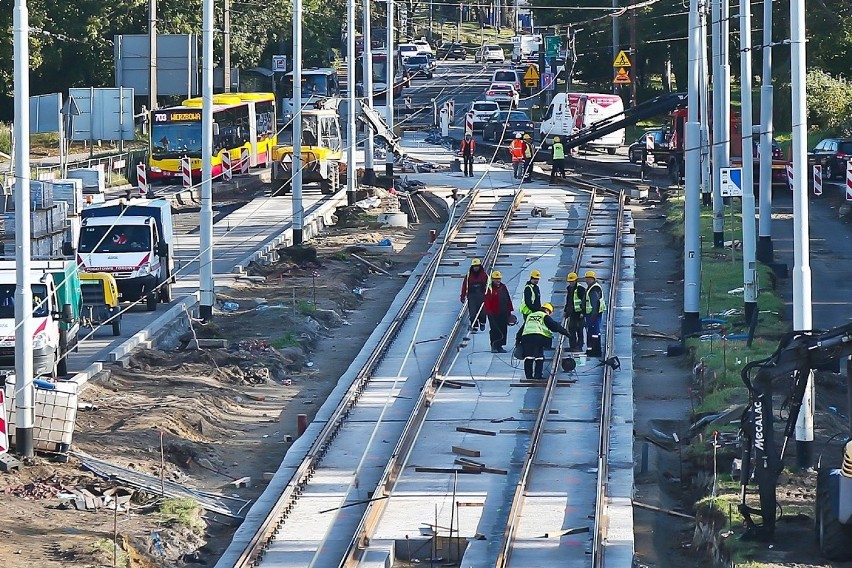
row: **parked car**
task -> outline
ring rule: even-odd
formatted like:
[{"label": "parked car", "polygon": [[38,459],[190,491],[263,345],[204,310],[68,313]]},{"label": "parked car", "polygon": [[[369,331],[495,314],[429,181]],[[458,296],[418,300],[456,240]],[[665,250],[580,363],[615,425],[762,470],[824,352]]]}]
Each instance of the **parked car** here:
[{"label": "parked car", "polygon": [[431,45],[424,39],[416,40],[410,43],[417,48],[417,54],[434,54]]},{"label": "parked car", "polygon": [[397,48],[399,56],[403,62],[410,56],[418,55],[418,49],[416,45],[410,44],[400,44]]},{"label": "parked car", "polygon": [[473,119],[473,131],[480,130],[484,127],[483,126],[494,113],[500,110],[499,104],[492,101],[474,101],[468,113]]},{"label": "parked car", "polygon": [[519,70],[505,68],[507,69],[499,69],[493,72],[491,83],[511,83],[516,92],[520,92],[523,84],[523,73]]},{"label": "parked car", "polygon": [[808,161],[809,167],[815,165],[822,165],[822,171],[823,179],[829,180],[836,178],[844,178],[847,167],[847,161],[852,158],[852,139],[827,138],[820,141],[812,150],[808,152]]},{"label": "parked car", "polygon": [[445,43],[437,48],[437,58],[443,60],[453,59],[454,60],[465,60],[467,55],[466,50],[462,45],[456,43]]},{"label": "parked car", "polygon": [[492,83],[491,85],[485,93],[485,100],[495,102],[502,106],[512,107],[513,106],[517,106],[519,101],[519,95],[511,83]]},{"label": "parked car", "polygon": [[412,55],[405,59],[403,63],[405,74],[411,79],[421,76],[431,79],[433,76],[434,68],[428,57],[425,55]]},{"label": "parked car", "polygon": [[[633,143],[628,147],[628,156],[631,163],[641,163],[644,151],[646,147],[646,140],[649,136],[653,137],[654,143],[654,148],[663,148],[666,143],[666,137],[662,128],[648,130],[644,133]],[[654,161],[653,154],[649,160]]]},{"label": "parked car", "polygon": [[513,138],[517,133],[533,135],[534,129],[534,123],[526,112],[515,110],[508,111],[500,111],[493,113],[483,127],[483,139],[490,140],[496,142],[501,142],[506,138]]},{"label": "parked car", "polygon": [[490,45],[482,45],[476,52],[474,58],[476,62],[488,63],[490,62],[505,63],[505,56],[502,48],[497,45]]}]

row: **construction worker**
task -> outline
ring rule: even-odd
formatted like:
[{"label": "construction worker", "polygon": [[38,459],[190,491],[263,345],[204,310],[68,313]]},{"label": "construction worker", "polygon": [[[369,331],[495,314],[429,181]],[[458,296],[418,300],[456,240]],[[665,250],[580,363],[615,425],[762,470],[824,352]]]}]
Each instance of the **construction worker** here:
[{"label": "construction worker", "polygon": [[486,315],[483,309],[483,304],[489,277],[483,267],[480,259],[476,258],[472,260],[468,273],[463,278],[460,300],[463,304],[467,299],[468,307],[468,313],[472,331],[475,332],[480,330],[485,331]]},{"label": "construction worker", "polygon": [[502,282],[502,275],[500,271],[496,270],[491,273],[491,282],[485,293],[484,306],[489,322],[489,330],[491,349],[491,353],[505,353],[505,347],[507,340],[508,326],[514,318],[512,314],[513,306],[508,288]]},{"label": "construction worker", "polygon": [[602,357],[602,353],[600,335],[600,327],[602,318],[607,309],[606,302],[603,296],[603,289],[597,281],[595,272],[590,270],[585,273],[586,291],[582,304],[585,321],[587,345],[586,355],[590,357]]},{"label": "construction worker", "polygon": [[521,312],[524,319],[526,319],[528,315],[534,311],[539,311],[541,308],[541,295],[538,285],[541,275],[538,270],[531,270],[530,277],[523,290],[523,298],[521,306]]},{"label": "construction worker", "polygon": [[562,180],[566,178],[566,175],[564,167],[565,152],[564,147],[559,136],[554,136],[554,143],[552,147],[552,166],[550,178],[550,183],[554,182],[556,178],[557,172],[561,173]]},{"label": "construction worker", "polygon": [[464,169],[464,176],[473,177],[473,163],[475,152],[475,141],[470,133],[467,133],[461,143],[461,154],[463,159]]},{"label": "construction worker", "polygon": [[583,302],[586,290],[580,283],[576,273],[572,272],[567,275],[567,298],[564,310],[564,316],[568,321],[568,331],[569,349],[572,351],[578,351],[582,352],[584,347],[584,309]]},{"label": "construction worker", "polygon": [[526,145],[522,139],[522,134],[518,132],[512,141],[509,148],[513,166],[513,177],[520,180],[523,176],[524,158]]},{"label": "construction worker", "polygon": [[551,343],[553,332],[557,332],[568,337],[569,332],[551,317],[553,306],[549,303],[545,303],[540,309],[530,313],[515,339],[523,348],[525,378],[529,380],[543,380],[544,350]]},{"label": "construction worker", "polygon": [[524,182],[531,182],[531,177],[533,164],[534,148],[530,134],[523,134],[523,141],[525,145],[524,150]]}]

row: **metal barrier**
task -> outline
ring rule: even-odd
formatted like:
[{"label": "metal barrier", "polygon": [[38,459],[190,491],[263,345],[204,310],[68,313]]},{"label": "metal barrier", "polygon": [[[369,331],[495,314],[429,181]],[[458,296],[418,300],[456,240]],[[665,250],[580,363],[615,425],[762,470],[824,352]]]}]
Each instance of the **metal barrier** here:
[{"label": "metal barrier", "polygon": [[[120,185],[120,183],[134,183],[137,163],[147,163],[147,149],[139,149],[120,153],[92,157],[88,159],[68,162],[67,169],[90,168],[102,168],[106,174],[106,180],[107,186]],[[31,179],[42,180],[58,179],[60,175],[60,164],[48,164],[31,167]],[[0,182],[3,188],[9,188],[15,176],[8,172],[2,172],[0,176]]]}]

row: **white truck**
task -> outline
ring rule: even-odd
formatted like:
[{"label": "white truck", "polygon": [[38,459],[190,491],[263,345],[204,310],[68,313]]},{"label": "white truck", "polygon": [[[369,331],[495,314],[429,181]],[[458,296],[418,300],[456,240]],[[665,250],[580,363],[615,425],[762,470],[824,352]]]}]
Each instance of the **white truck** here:
[{"label": "white truck", "polygon": [[[60,376],[68,374],[68,354],[76,347],[80,325],[80,315],[82,307],[82,298],[76,263],[71,260],[32,260],[30,273],[33,304],[31,329],[33,334],[32,352],[34,376]],[[16,261],[0,261],[0,369],[14,370],[15,360],[15,317],[14,310],[16,282]]]},{"label": "white truck", "polygon": [[77,262],[82,271],[111,273],[116,280],[120,301],[136,301],[144,299],[148,311],[155,311],[157,302],[169,303],[172,297],[171,288],[174,278],[174,241],[171,204],[167,199],[136,199],[127,203],[92,205],[82,210],[82,222],[78,241]]},{"label": "white truck", "polygon": [[511,60],[515,63],[538,63],[539,49],[543,47],[541,34],[535,34],[533,35],[522,35],[512,37],[513,50]]}]

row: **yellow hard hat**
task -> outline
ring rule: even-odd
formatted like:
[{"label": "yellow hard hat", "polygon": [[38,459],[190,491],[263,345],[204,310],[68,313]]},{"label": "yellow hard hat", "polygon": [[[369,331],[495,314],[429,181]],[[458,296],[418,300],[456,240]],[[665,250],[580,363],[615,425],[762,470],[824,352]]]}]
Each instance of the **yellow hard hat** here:
[{"label": "yellow hard hat", "polygon": [[554,310],[553,306],[549,303],[546,303],[542,305],[542,307],[543,309],[548,311],[552,313]]},{"label": "yellow hard hat", "polygon": [[502,275],[500,271],[496,270],[494,270],[491,274],[491,278],[494,279],[502,279]]},{"label": "yellow hard hat", "polygon": [[572,272],[567,275],[567,281],[569,282],[573,282],[577,281],[578,277],[578,275],[574,272]]},{"label": "yellow hard hat", "polygon": [[478,258],[474,258],[471,263],[471,266],[481,266],[482,263],[480,259]]},{"label": "yellow hard hat", "polygon": [[594,271],[590,270],[585,273],[585,278],[596,278],[596,274]]},{"label": "yellow hard hat", "polygon": [[560,142],[560,140],[561,140],[559,136],[555,136],[554,138],[554,142]]},{"label": "yellow hard hat", "polygon": [[532,137],[528,134],[524,134],[523,138],[526,140],[530,140],[531,138]]},{"label": "yellow hard hat", "polygon": [[541,277],[541,275],[539,271],[537,270],[532,270],[530,274],[530,278],[536,279],[540,279]]}]

